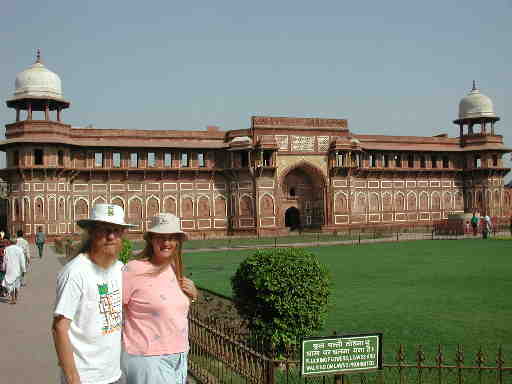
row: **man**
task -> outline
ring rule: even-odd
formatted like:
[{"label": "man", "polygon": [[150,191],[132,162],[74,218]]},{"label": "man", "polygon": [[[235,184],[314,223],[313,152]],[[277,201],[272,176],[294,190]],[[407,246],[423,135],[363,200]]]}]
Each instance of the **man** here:
[{"label": "man", "polygon": [[35,237],[35,242],[39,252],[39,256],[41,260],[43,256],[43,255],[45,239],[45,235],[41,226],[39,226]]},{"label": "man", "polygon": [[492,231],[492,222],[490,216],[486,215],[485,215],[484,219],[483,228],[483,238],[486,239],[488,238]]},{"label": "man", "polygon": [[473,231],[473,236],[477,236],[478,229],[479,219],[475,214],[474,212],[473,215],[471,219],[471,224]]},{"label": "man", "polygon": [[25,259],[25,272],[22,277],[21,285],[24,286],[26,285],[25,276],[27,270],[30,263],[31,256],[30,255],[30,249],[29,244],[27,240],[23,238],[23,233],[22,229],[17,231],[16,245],[23,251]]},{"label": "man", "polygon": [[53,332],[55,347],[61,371],[61,382],[71,384],[102,384],[119,383],[121,376],[120,364],[121,342],[122,307],[121,294],[122,290],[121,263],[117,259],[122,246],[122,236],[130,225],[125,223],[123,209],[119,206],[107,204],[98,204],[92,208],[90,219],[80,220],[76,223],[89,235],[81,248],[80,253],[65,266],[57,277],[57,293],[54,313]]},{"label": "man", "polygon": [[[25,266],[26,266],[24,253],[19,247],[11,243],[5,247],[3,261],[5,274],[2,282],[2,286],[6,291],[10,300],[10,304],[16,304],[19,296],[19,292],[21,285],[22,277],[26,270]],[[9,241],[9,235],[5,234],[4,240]]]}]

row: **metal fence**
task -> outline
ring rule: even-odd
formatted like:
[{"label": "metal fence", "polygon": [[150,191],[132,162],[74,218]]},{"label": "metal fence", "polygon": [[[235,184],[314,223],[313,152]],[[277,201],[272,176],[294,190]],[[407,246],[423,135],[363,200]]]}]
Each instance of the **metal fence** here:
[{"label": "metal fence", "polygon": [[246,336],[240,336],[238,330],[216,321],[203,318],[193,309],[190,314],[189,328],[190,336],[189,372],[199,384],[235,384],[239,383],[284,384],[315,384],[332,383],[355,384],[405,384],[409,383],[420,384],[499,384],[512,383],[512,366],[506,365],[504,353],[501,347],[489,355],[481,348],[471,356],[465,353],[462,345],[457,346],[455,351],[445,352],[441,346],[437,346],[437,351],[428,356],[420,345],[415,351],[413,360],[408,362],[403,344],[398,347],[393,362],[384,363],[382,371],[369,372],[334,376],[325,376],[303,377],[300,373],[300,361],[296,353],[291,353],[290,358],[282,360],[274,359],[263,352],[265,348],[254,340],[249,344]]}]

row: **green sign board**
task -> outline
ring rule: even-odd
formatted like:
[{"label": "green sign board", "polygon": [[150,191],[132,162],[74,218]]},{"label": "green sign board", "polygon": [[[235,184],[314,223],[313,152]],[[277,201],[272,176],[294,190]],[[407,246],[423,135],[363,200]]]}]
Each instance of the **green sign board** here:
[{"label": "green sign board", "polygon": [[301,367],[301,371],[302,375],[321,375],[364,371],[382,369],[382,333],[375,333],[373,334],[362,334],[356,335],[334,336],[322,338],[306,338],[302,340]]}]

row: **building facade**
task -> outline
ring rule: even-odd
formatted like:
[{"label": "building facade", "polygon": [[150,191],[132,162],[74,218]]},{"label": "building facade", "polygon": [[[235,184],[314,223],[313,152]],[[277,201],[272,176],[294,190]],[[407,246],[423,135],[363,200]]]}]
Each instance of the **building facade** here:
[{"label": "building facade", "polygon": [[135,238],[146,230],[150,217],[159,212],[172,212],[181,217],[184,230],[193,238],[218,237],[229,235],[266,235],[283,234],[297,228],[314,228],[324,231],[337,231],[352,226],[413,225],[446,219],[448,215],[476,212],[502,218],[510,214],[510,193],[504,189],[504,177],[509,170],[503,163],[503,155],[510,151],[495,130],[496,117],[491,100],[475,87],[460,102],[456,137],[441,135],[430,137],[363,135],[350,132],[347,120],[339,119],[252,116],[250,128],[227,131],[212,126],[203,131],[170,130],[166,131],[75,128],[63,121],[61,113],[71,105],[62,95],[60,78],[43,65],[38,55],[37,62],[16,77],[14,96],[6,104],[15,111],[15,122],[6,125],[6,139],[0,143],[0,150],[6,151],[7,165],[0,173],[4,181],[5,225],[10,232],[21,229],[30,236],[40,226],[51,237],[61,237],[79,233],[75,221],[87,217],[92,204],[103,202],[118,204],[124,208],[129,222],[136,225],[130,232]]}]

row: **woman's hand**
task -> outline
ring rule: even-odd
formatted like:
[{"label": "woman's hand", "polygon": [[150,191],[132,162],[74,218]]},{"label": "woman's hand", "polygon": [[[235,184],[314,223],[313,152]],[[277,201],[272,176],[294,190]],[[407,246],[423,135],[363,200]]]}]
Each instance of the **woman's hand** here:
[{"label": "woman's hand", "polygon": [[197,298],[198,296],[198,292],[193,281],[185,277],[184,276],[181,280],[181,287],[183,291],[190,299],[193,303]]}]

